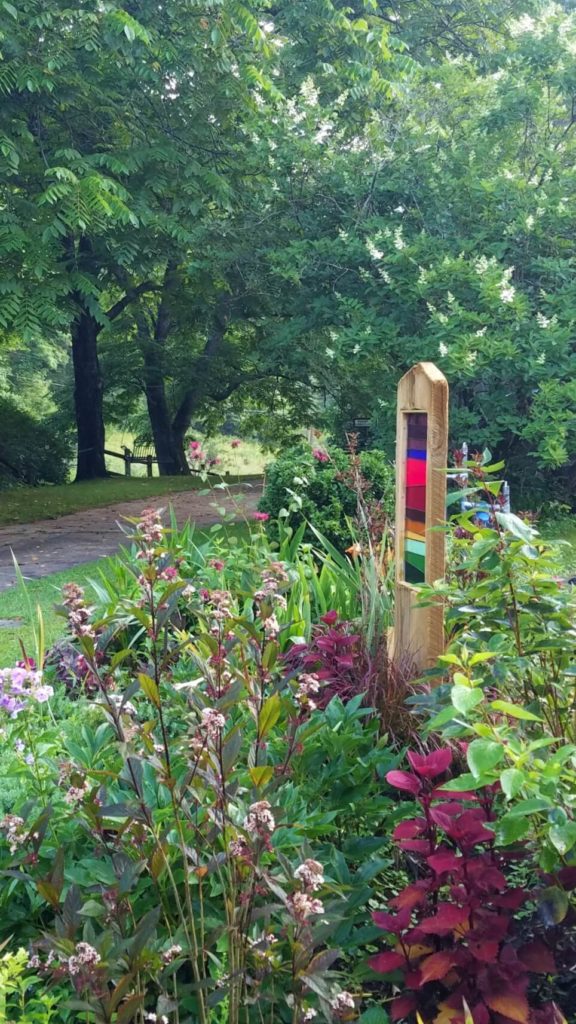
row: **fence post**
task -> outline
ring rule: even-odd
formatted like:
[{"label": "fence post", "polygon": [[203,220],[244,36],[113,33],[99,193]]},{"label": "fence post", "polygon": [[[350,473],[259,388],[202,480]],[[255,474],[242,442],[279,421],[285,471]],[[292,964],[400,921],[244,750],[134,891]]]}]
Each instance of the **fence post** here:
[{"label": "fence post", "polygon": [[124,455],[125,471],[125,476],[130,478],[131,474],[131,451],[129,447],[123,446]]},{"label": "fence post", "polygon": [[153,474],[153,458],[151,455],[147,455],[146,458],[147,478],[151,478]]},{"label": "fence post", "polygon": [[399,382],[397,404],[396,491],[396,516],[395,539],[396,583],[394,651],[396,657],[411,659],[416,673],[433,665],[444,648],[444,617],[441,601],[427,607],[416,607],[418,600],[418,584],[434,582],[445,575],[445,538],[443,530],[437,528],[446,521],[446,478],[448,435],[448,385],[444,376],[433,363],[423,362],[413,367]]}]

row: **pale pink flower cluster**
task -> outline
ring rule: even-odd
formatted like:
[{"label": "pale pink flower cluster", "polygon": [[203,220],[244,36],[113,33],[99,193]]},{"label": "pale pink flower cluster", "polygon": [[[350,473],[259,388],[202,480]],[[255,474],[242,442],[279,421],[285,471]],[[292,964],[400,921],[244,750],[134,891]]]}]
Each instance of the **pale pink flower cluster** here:
[{"label": "pale pink flower cluster", "polygon": [[318,861],[311,859],[307,859],[297,867],[294,873],[294,877],[301,882],[304,887],[313,892],[321,888],[324,882],[323,866]]},{"label": "pale pink flower cluster", "polygon": [[313,698],[320,692],[321,684],[317,675],[304,673],[298,678],[298,686],[295,696],[297,701],[302,708],[311,712],[315,710],[317,705]]},{"label": "pale pink flower cluster", "polygon": [[349,1017],[351,1012],[355,1011],[356,1006],[354,998],[352,994],[346,991],[342,991],[330,1000],[330,1005],[335,1017],[338,1019]]},{"label": "pale pink flower cluster", "polygon": [[287,606],[286,598],[281,592],[281,586],[288,581],[288,575],[282,563],[272,561],[262,574],[262,585],[254,594],[254,600],[260,605],[264,604],[264,608],[260,609],[266,640],[276,640],[280,631],[280,626],[275,612],[270,610],[270,604],[277,609],[285,610]]},{"label": "pale pink flower cluster", "polygon": [[95,632],[90,622],[91,608],[86,605],[84,594],[84,590],[75,583],[66,583],[63,588],[63,604],[68,612],[68,622],[71,633],[80,638],[86,636],[95,637]]},{"label": "pale pink flower cluster", "polygon": [[212,606],[211,614],[213,619],[219,622],[223,621],[231,616],[231,608],[230,606],[231,596],[229,592],[221,590],[213,590],[209,592],[207,600]]},{"label": "pale pink flower cluster", "polygon": [[248,942],[251,948],[256,949],[266,946],[270,946],[276,942],[276,936],[272,933],[263,933],[257,938],[248,937]]},{"label": "pale pink flower cluster", "polygon": [[148,508],[143,510],[136,528],[136,532],[139,540],[152,549],[162,541],[164,534],[161,518],[161,512],[151,508]]},{"label": "pale pink flower cluster", "polygon": [[64,797],[65,802],[70,805],[74,805],[81,802],[90,790],[90,784],[86,778],[80,786],[70,786]]},{"label": "pale pink flower cluster", "polygon": [[231,841],[228,848],[231,857],[250,859],[251,851],[243,838],[238,838]]},{"label": "pale pink flower cluster", "polygon": [[69,974],[73,976],[90,969],[100,963],[101,959],[100,955],[95,948],[85,942],[80,942],[76,945],[75,954],[69,957],[67,963],[67,967]]},{"label": "pale pink flower cluster", "polygon": [[260,588],[255,592],[254,597],[257,602],[268,600],[285,607],[285,599],[279,591],[282,584],[288,583],[289,577],[283,564],[279,562],[271,562],[262,573],[262,582]]},{"label": "pale pink flower cluster", "polygon": [[204,708],[201,713],[202,723],[201,727],[203,731],[208,739],[213,739],[217,738],[225,726],[225,717],[214,708]]},{"label": "pale pink flower cluster", "polygon": [[172,566],[167,566],[158,573],[158,578],[162,580],[169,581],[173,581],[178,579],[178,571],[176,567]]},{"label": "pale pink flower cluster", "polygon": [[301,1024],[309,1024],[310,1021],[314,1020],[317,1016],[317,1011],[312,1008],[307,1008],[303,1013],[301,1019]]},{"label": "pale pink flower cluster", "polygon": [[322,914],[325,910],[322,901],[312,896],[305,892],[295,892],[288,898],[288,902],[295,918],[300,922],[306,921],[310,916]]},{"label": "pale pink flower cluster", "polygon": [[267,640],[276,640],[280,631],[280,626],[275,614],[272,614],[263,619],[264,633]]},{"label": "pale pink flower cluster", "polygon": [[56,955],[54,950],[50,950],[47,957],[46,961],[43,963],[37,954],[30,955],[28,962],[28,966],[33,970],[43,969],[42,970],[50,969],[56,959]]},{"label": "pale pink flower cluster", "polygon": [[263,838],[273,833],[276,827],[275,820],[271,811],[271,805],[267,800],[261,800],[250,805],[248,813],[244,821],[243,825],[246,830],[251,836]]},{"label": "pale pink flower cluster", "polygon": [[173,962],[176,958],[180,956],[182,952],[182,947],[178,944],[174,944],[162,953],[162,957],[163,963],[167,965]]},{"label": "pale pink flower cluster", "polygon": [[5,831],[8,844],[11,853],[15,853],[19,846],[23,845],[26,841],[28,834],[24,826],[24,820],[20,817],[16,815],[8,814],[0,822],[0,830]]}]

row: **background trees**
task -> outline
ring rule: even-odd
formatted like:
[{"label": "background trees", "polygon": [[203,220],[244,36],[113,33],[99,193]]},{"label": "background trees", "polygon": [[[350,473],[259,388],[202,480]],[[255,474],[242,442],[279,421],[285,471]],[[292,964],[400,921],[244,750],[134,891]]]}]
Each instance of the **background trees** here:
[{"label": "background trees", "polygon": [[[343,432],[357,416],[370,417],[375,442],[391,447],[395,381],[414,360],[433,358],[452,383],[454,439],[489,445],[508,461],[513,475],[545,495],[568,496],[576,463],[571,204],[574,188],[575,16],[564,7],[499,0],[452,3],[307,0],[303,3],[223,0],[104,3],[21,2],[1,5],[0,232],[0,327],[11,348],[44,345],[72,359],[79,479],[104,474],[104,424],[145,407],[162,473],[186,471],[182,442],[193,420],[215,427],[231,409],[250,411],[251,422],[276,420],[281,432],[310,421]],[[61,367],[58,405],[66,408],[66,366]]]}]

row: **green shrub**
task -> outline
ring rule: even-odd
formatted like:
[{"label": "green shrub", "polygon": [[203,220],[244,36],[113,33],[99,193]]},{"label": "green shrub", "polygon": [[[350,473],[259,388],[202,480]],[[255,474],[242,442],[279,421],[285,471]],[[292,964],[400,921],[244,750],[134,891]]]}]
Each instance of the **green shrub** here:
[{"label": "green shrub", "polygon": [[50,419],[41,421],[19,408],[9,399],[2,397],[0,401],[0,486],[17,483],[33,485],[44,483],[61,483],[67,480],[72,448],[69,436],[57,428]]},{"label": "green shrub", "polygon": [[[260,504],[261,511],[268,513],[273,521],[284,515],[288,525],[296,530],[304,521],[310,523],[338,548],[345,548],[352,540],[350,521],[355,515],[357,507],[356,493],[348,481],[349,457],[341,448],[331,447],[327,461],[322,461],[314,455],[309,445],[304,443],[288,449],[268,468],[264,494]],[[359,455],[361,472],[369,486],[367,494],[369,500],[382,502],[385,511],[392,514],[394,501],[394,478],[393,469],[383,454],[377,451],[365,451]]]},{"label": "green shrub", "polygon": [[[35,669],[18,666],[0,672],[0,720],[6,744],[20,752],[21,795],[0,824],[0,871],[11,881],[0,890],[0,937],[30,945],[36,970],[48,987],[60,981],[90,1021],[128,1022],[169,1016],[178,1006],[181,1022],[259,1024],[263,1019],[292,1024],[312,1019],[336,1020],[333,1007],[355,1005],[354,995],[340,991],[335,965],[345,965],[355,993],[363,986],[353,969],[376,933],[367,916],[377,880],[394,868],[386,850],[397,806],[381,794],[384,770],[396,767],[401,756],[379,733],[379,723],[361,703],[362,695],[322,713],[311,698],[322,684],[313,676],[288,672],[280,642],[296,573],[269,550],[259,527],[251,562],[237,559],[232,590],[225,589],[227,559],[210,558],[205,566],[201,550],[173,557],[170,537],[154,511],[145,511],[134,532],[135,586],[104,616],[89,605],[77,584],[67,584],[62,595],[73,642],[83,661],[85,680],[99,696],[89,714],[85,699],[80,696],[69,717],[81,717],[73,732],[51,717],[61,698]],[[130,630],[128,645],[117,651],[118,632]],[[334,771],[339,766],[344,788],[338,790]],[[325,809],[317,794],[332,794]]]}]

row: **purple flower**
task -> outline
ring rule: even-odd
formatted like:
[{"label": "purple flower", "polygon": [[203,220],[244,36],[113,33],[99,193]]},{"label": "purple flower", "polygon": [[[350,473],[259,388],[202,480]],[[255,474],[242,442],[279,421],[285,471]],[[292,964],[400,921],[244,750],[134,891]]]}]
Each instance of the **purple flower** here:
[{"label": "purple flower", "polygon": [[25,709],[30,701],[35,701],[42,704],[53,696],[53,688],[42,683],[42,672],[34,669],[28,669],[16,664],[13,668],[0,669],[0,709],[4,710],[7,714],[14,718]]}]

